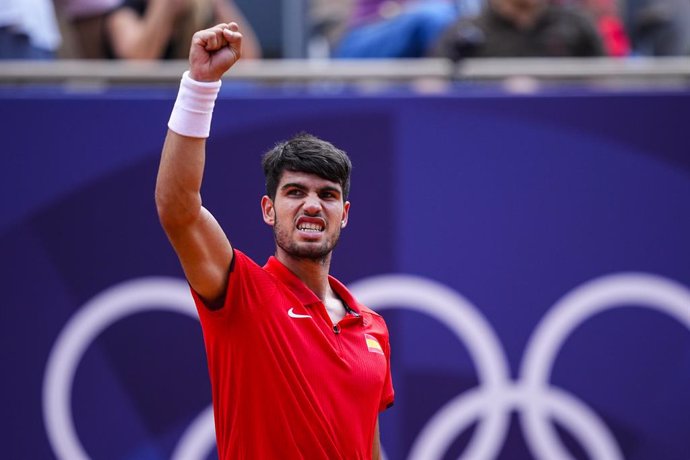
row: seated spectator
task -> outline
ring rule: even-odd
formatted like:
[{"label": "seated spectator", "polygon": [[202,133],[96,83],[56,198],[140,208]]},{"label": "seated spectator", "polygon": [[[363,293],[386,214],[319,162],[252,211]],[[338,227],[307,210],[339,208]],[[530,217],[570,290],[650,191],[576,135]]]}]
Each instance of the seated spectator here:
[{"label": "seated spectator", "polygon": [[606,54],[613,57],[621,57],[630,55],[631,51],[630,39],[618,10],[618,0],[552,0],[552,3],[564,6],[569,6],[582,9],[593,21],[601,37]]},{"label": "seated spectator", "polygon": [[68,39],[74,49],[70,50],[69,57],[95,59],[113,58],[113,54],[107,32],[106,23],[110,14],[121,4],[123,0],[54,0],[58,15],[64,19],[63,23],[69,26],[66,35],[72,35],[72,41]]},{"label": "seated spectator", "polygon": [[686,0],[626,0],[625,5],[625,21],[632,44],[634,54],[646,56],[659,56],[690,55],[690,1]]},{"label": "seated spectator", "polygon": [[61,41],[60,34],[52,2],[48,0],[0,0],[0,59],[53,59]]},{"label": "seated spectator", "polygon": [[196,31],[218,23],[234,21],[239,23],[244,35],[243,46],[243,58],[257,58],[261,56],[260,46],[252,29],[232,0],[55,0],[62,4],[62,10],[74,29],[77,43],[83,57],[91,58],[144,59],[174,59],[187,57],[191,36]]},{"label": "seated spectator", "polygon": [[348,24],[349,19],[352,14],[354,4],[354,0],[310,0],[308,6],[308,32],[307,57],[327,58],[331,56],[331,51],[339,42]]},{"label": "seated spectator", "polygon": [[488,0],[487,5],[477,18],[464,18],[457,21],[446,30],[436,48],[436,55],[457,60],[468,57],[579,57],[602,56],[604,52],[600,37],[595,27],[587,17],[573,9],[552,5],[545,0]]},{"label": "seated spectator", "polygon": [[346,31],[332,53],[335,58],[405,58],[424,57],[429,53],[441,34],[458,16],[458,10],[455,2],[436,0],[422,1],[356,0],[352,16]]}]

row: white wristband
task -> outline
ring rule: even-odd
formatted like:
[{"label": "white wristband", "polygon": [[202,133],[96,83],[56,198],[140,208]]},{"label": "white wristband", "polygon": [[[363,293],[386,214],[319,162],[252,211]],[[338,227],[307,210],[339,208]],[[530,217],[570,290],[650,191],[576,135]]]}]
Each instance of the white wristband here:
[{"label": "white wristband", "polygon": [[182,77],[177,98],[167,126],[173,131],[184,136],[200,138],[205,138],[209,136],[212,114],[216,98],[221,86],[221,80],[213,82],[198,82],[189,77],[189,71],[185,71]]}]

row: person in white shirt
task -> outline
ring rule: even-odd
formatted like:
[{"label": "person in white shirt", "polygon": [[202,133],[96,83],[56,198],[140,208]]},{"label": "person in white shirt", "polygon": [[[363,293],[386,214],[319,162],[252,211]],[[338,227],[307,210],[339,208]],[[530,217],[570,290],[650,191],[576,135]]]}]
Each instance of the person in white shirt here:
[{"label": "person in white shirt", "polygon": [[61,42],[61,38],[53,4],[51,0],[0,0],[0,59],[49,59],[54,58]]}]

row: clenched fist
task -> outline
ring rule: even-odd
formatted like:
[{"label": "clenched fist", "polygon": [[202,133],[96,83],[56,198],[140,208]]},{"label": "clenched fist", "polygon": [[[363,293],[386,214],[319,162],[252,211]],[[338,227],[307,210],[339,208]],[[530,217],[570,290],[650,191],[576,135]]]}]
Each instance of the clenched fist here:
[{"label": "clenched fist", "polygon": [[236,23],[232,22],[227,24],[219,24],[211,28],[196,32],[193,36],[189,55],[190,69],[190,77],[198,82],[218,81],[226,71],[240,59],[242,36]]}]

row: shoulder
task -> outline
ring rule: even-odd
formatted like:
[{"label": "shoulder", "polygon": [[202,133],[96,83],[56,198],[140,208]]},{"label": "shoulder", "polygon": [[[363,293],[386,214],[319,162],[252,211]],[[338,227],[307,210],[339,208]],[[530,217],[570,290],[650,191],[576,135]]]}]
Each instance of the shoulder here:
[{"label": "shoulder", "polygon": [[243,252],[233,248],[233,257],[228,270],[226,290],[221,302],[217,305],[207,305],[196,292],[192,291],[198,307],[203,305],[208,310],[213,312],[238,310],[241,306],[257,302],[268,297],[275,295],[276,289],[276,281],[273,276],[251,258]]},{"label": "shoulder", "polygon": [[385,320],[379,313],[368,307],[360,304],[358,305],[360,313],[364,319],[364,326],[369,329],[379,331],[387,336],[388,332],[387,326]]},{"label": "shoulder", "polygon": [[360,303],[358,306],[362,314],[375,317],[382,318],[382,316],[378,313],[372,309]]},{"label": "shoulder", "polygon": [[241,251],[233,248],[233,258],[229,272],[229,279],[231,283],[234,278],[246,283],[255,281],[262,282],[275,282],[274,276],[256,262],[250,257]]}]

